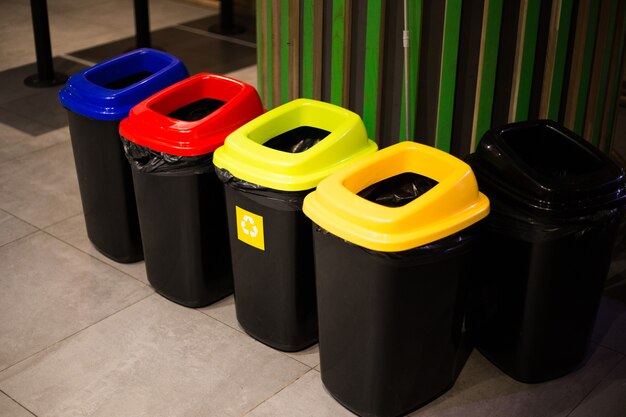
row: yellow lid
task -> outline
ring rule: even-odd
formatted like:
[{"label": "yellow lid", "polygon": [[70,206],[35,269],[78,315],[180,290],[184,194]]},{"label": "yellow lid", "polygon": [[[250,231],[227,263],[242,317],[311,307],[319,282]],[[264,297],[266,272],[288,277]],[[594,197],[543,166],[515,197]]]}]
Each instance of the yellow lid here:
[{"label": "yellow lid", "polygon": [[[238,178],[266,187],[284,191],[300,191],[315,188],[320,181],[347,163],[377,150],[376,142],[369,140],[362,121],[358,115],[350,111],[328,103],[306,99],[297,99],[276,108],[254,119],[233,132],[226,139],[224,145],[214,152],[214,163],[217,167],[225,169]],[[270,148],[263,145],[267,141],[283,133],[304,126],[308,126],[329,131],[328,135],[312,147],[300,153],[291,153]]]},{"label": "yellow lid", "polygon": [[[412,249],[435,241],[455,233],[486,217],[489,212],[489,199],[479,191],[475,177],[469,165],[449,154],[431,147],[411,142],[403,142],[384,149],[354,163],[337,172],[320,182],[316,190],[304,199],[303,212],[317,224],[340,238],[369,249],[385,252],[394,252]],[[356,194],[369,186],[402,173],[414,173],[436,180],[438,184],[411,202],[401,207],[388,207],[367,200]]]}]

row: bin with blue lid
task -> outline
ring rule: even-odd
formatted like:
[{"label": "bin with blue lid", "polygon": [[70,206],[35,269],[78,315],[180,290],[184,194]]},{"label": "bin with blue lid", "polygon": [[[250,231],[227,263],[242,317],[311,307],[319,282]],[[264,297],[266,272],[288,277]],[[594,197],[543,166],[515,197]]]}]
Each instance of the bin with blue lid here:
[{"label": "bin with blue lid", "polygon": [[133,106],[160,90],[187,77],[188,73],[183,63],[173,56],[163,52],[145,48],[133,51],[96,65],[72,76],[59,94],[60,103],[67,109],[70,133],[88,238],[100,253],[118,262],[128,263],[143,260],[143,252],[130,168],[126,160],[118,132],[120,121],[127,116]]}]

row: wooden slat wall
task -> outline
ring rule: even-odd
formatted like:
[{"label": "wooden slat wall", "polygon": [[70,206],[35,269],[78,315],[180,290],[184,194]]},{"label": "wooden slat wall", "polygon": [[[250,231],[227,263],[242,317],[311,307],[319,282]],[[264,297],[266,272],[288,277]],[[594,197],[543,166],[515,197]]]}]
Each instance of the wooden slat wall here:
[{"label": "wooden slat wall", "polygon": [[[551,118],[564,124],[604,150],[610,149],[621,77],[624,72],[626,25],[626,0],[410,0],[408,9],[410,37],[409,59],[410,65],[409,80],[404,80],[402,41],[403,17],[402,3],[379,0],[257,0],[257,22],[259,91],[266,107],[271,108],[298,97],[321,99],[351,109],[362,116],[369,135],[382,147],[407,139],[432,145],[461,157],[471,152],[486,130],[496,124],[540,118]],[[405,84],[409,82],[409,139],[405,134]]]}]

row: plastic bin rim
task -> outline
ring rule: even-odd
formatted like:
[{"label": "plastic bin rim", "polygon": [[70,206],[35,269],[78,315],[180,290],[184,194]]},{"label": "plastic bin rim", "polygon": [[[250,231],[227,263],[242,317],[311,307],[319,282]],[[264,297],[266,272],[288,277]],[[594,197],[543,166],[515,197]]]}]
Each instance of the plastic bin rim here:
[{"label": "plastic bin rim", "polygon": [[[168,87],[156,93],[138,104],[131,109],[129,116],[120,123],[120,135],[130,141],[157,151],[180,156],[197,156],[212,152],[222,145],[227,135],[242,124],[261,114],[263,110],[257,92],[251,85],[229,77],[205,72],[194,75]],[[227,83],[237,87],[238,91],[222,106],[199,120],[186,121],[173,118],[155,111],[152,107],[161,100],[167,100],[169,96],[182,89],[194,87],[199,83],[211,82]]]},{"label": "plastic bin rim", "polygon": [[[301,191],[315,188],[319,181],[349,162],[377,151],[377,144],[368,138],[362,120],[357,114],[336,105],[315,100],[301,98],[289,102],[273,109],[242,126],[227,137],[223,146],[216,150],[214,162],[216,167],[228,170],[234,176],[249,182],[282,191]],[[274,123],[275,119],[289,116],[289,113],[304,110],[324,114],[333,114],[342,119],[327,136],[311,148],[299,153],[292,153],[269,148],[250,138],[250,134],[264,125]]]},{"label": "plastic bin rim", "polygon": [[[155,92],[173,83],[185,78],[189,75],[182,62],[175,57],[164,52],[149,48],[140,48],[102,62],[79,72],[70,77],[65,85],[59,92],[59,101],[67,109],[84,116],[99,120],[120,120],[126,117],[133,106]],[[96,84],[89,80],[90,75],[107,67],[117,66],[126,69],[124,62],[138,56],[144,56],[168,62],[158,71],[135,83],[120,89],[110,89]],[[154,88],[150,84],[155,84]]]},{"label": "plastic bin rim", "polygon": [[[467,164],[453,156],[437,149],[413,142],[403,142],[381,150],[346,167],[320,182],[316,190],[304,199],[303,212],[316,224],[343,239],[371,250],[386,252],[397,252],[411,249],[433,242],[467,228],[489,214],[489,199],[479,191],[476,180],[471,169]],[[438,181],[437,185],[413,201],[401,207],[387,207],[367,200],[356,194],[368,186],[388,178],[406,172],[420,174]]]}]

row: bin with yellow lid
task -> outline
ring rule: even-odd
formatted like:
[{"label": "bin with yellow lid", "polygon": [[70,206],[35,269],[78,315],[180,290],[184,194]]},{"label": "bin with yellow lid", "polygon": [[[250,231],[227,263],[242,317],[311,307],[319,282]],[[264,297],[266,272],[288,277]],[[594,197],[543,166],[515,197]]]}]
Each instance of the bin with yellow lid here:
[{"label": "bin with yellow lid", "polygon": [[360,160],[323,180],[314,191],[305,198],[303,210],[313,223],[322,380],[328,391],[343,405],[357,414],[383,416],[404,414],[428,402],[452,386],[469,350],[462,330],[473,249],[477,238],[476,223],[489,213],[489,201],[479,190],[471,167],[453,156],[428,146],[404,141]]},{"label": "bin with yellow lid", "polygon": [[302,200],[322,179],[343,166],[377,150],[377,145],[368,138],[363,123],[358,115],[335,105],[307,99],[298,99],[276,108],[249,122],[228,136],[223,146],[215,151],[214,162],[218,175],[225,184],[226,202],[233,267],[233,275],[237,318],[243,329],[254,338],[274,348],[286,351],[300,350],[314,344],[318,340],[311,224],[302,212]]}]

